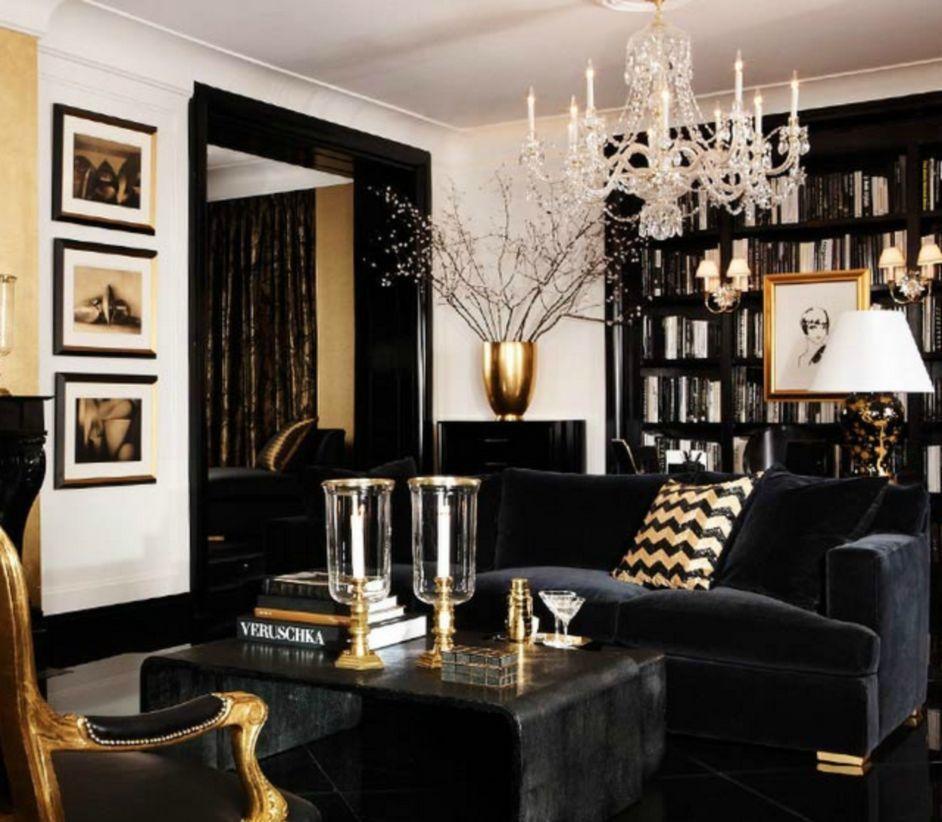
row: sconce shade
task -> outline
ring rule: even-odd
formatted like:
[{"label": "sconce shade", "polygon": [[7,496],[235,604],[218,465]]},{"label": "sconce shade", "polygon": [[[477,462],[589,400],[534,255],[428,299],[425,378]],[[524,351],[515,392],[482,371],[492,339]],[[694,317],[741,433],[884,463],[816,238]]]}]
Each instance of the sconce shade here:
[{"label": "sconce shade", "polygon": [[904,314],[898,311],[871,310],[867,311],[850,311],[840,315],[828,342],[810,390],[815,393],[848,394],[853,393],[933,393],[933,387]]},{"label": "sconce shade", "polygon": [[747,281],[751,275],[751,271],[745,258],[733,258],[730,263],[727,270],[727,277],[732,280],[738,286],[737,281]]},{"label": "sconce shade", "polygon": [[895,246],[891,246],[884,249],[879,259],[878,267],[882,269],[901,267],[905,267],[906,263],[905,258],[901,250]]},{"label": "sconce shade", "polygon": [[921,267],[942,264],[942,250],[937,243],[932,242],[923,244],[920,249],[917,261],[917,265]]},{"label": "sconce shade", "polygon": [[715,261],[708,259],[703,259],[699,264],[695,274],[696,278],[704,280],[704,288],[710,290],[719,281],[720,277],[719,269]]}]

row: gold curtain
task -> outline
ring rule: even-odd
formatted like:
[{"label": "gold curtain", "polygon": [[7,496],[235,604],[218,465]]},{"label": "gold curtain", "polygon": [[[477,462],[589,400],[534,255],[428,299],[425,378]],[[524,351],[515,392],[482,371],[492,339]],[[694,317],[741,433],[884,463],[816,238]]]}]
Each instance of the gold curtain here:
[{"label": "gold curtain", "polygon": [[205,321],[207,325],[206,433],[209,466],[251,466],[266,441],[288,422],[316,415],[315,190],[308,190],[209,203],[209,281],[206,285]]}]

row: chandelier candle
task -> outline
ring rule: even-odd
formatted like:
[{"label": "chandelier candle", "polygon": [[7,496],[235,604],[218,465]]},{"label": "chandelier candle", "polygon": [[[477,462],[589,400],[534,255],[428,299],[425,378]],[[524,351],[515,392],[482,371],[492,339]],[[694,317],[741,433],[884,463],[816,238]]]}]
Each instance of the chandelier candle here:
[{"label": "chandelier candle", "polygon": [[[792,78],[791,114],[787,123],[763,135],[763,98],[757,91],[753,112],[743,107],[744,67],[741,53],[736,52],[734,98],[727,116],[717,106],[714,129],[702,114],[692,88],[693,64],[691,41],[687,34],[666,22],[661,12],[662,0],[651,0],[655,13],[649,25],[632,36],[627,45],[624,77],[628,90],[626,102],[611,124],[596,112],[595,69],[590,61],[586,70],[586,108],[581,119],[574,97],[570,106],[569,145],[562,173],[572,201],[600,205],[611,220],[638,223],[638,236],[662,240],[682,234],[685,214],[682,198],[694,191],[713,207],[722,207],[734,215],[744,213],[752,223],[758,210],[768,210],[786,201],[805,178],[800,159],[809,149],[807,130],[798,124],[798,76]],[[550,180],[543,147],[532,122],[519,159],[534,180]],[[623,194],[642,200],[639,214],[627,216],[607,206],[612,194]]]}]

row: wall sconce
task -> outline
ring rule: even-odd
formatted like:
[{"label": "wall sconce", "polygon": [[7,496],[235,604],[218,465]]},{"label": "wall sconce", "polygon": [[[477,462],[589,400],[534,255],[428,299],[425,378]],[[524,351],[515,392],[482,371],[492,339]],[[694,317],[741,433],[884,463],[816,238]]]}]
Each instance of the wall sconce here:
[{"label": "wall sconce", "polygon": [[703,280],[704,303],[709,312],[714,314],[731,313],[738,308],[741,298],[742,292],[748,289],[748,283],[751,272],[745,259],[735,257],[730,263],[726,273],[726,282],[722,277],[715,261],[708,259],[701,260],[694,277]]},{"label": "wall sconce", "polygon": [[922,244],[918,255],[916,269],[909,270],[903,251],[894,246],[888,247],[882,252],[878,264],[879,268],[886,271],[891,298],[898,304],[910,304],[920,302],[928,292],[930,283],[934,280],[934,268],[942,263],[942,250],[936,242]]}]

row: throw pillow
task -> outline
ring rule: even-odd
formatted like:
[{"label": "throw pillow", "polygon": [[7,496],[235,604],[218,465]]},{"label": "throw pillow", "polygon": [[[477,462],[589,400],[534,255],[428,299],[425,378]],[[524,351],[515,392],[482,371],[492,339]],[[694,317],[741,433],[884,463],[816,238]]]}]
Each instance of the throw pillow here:
[{"label": "throw pillow", "polygon": [[881,504],[886,486],[885,478],[826,479],[796,475],[782,469],[770,469],[765,476],[717,584],[767,595],[809,610],[819,610],[824,604],[825,556],[831,548],[854,540],[867,533]]},{"label": "throw pillow", "polygon": [[650,508],[631,548],[612,574],[617,579],[654,588],[706,589],[710,588],[713,572],[754,485],[752,478],[743,477],[732,481],[707,485],[682,484],[671,480],[662,486]]},{"label": "throw pillow", "polygon": [[294,458],[302,452],[302,446],[315,429],[317,420],[313,418],[308,418],[295,421],[286,426],[269,439],[258,454],[256,460],[256,466],[274,472],[284,472],[292,469]]}]

